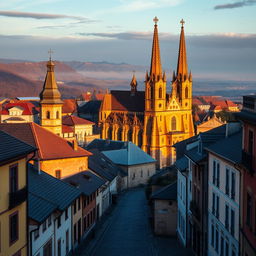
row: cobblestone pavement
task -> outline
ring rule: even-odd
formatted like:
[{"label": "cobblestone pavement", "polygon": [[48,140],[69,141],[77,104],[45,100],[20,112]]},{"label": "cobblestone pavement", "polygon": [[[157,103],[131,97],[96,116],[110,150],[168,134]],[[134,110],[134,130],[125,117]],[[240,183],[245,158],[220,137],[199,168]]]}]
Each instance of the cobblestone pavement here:
[{"label": "cobblestone pavement", "polygon": [[130,190],[121,195],[117,204],[111,212],[100,224],[97,229],[95,238],[85,245],[82,245],[79,251],[74,255],[103,256],[153,256],[170,255],[174,256],[179,255],[185,256],[192,255],[190,251],[180,246],[175,238],[159,237],[153,235],[148,218],[148,207],[143,187],[136,189]]}]

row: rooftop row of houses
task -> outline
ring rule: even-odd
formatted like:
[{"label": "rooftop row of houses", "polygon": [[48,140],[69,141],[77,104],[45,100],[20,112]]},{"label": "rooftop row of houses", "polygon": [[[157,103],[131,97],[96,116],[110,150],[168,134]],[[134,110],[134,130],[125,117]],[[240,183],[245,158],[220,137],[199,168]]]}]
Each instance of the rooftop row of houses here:
[{"label": "rooftop row of houses", "polygon": [[93,230],[97,222],[106,211],[121,190],[147,182],[148,178],[155,173],[155,161],[140,149],[131,143],[96,140],[87,149],[79,147],[76,143],[66,140],[34,123],[24,123],[14,124],[6,123],[0,125],[0,222],[0,255],[69,255],[78,247],[81,241],[87,238]]},{"label": "rooftop row of houses", "polygon": [[229,123],[208,131],[176,144],[177,160],[175,164],[178,171],[177,188],[178,213],[177,218],[177,232],[180,242],[187,247],[191,247],[196,255],[222,255],[233,256],[237,255],[251,256],[256,255],[256,216],[255,212],[256,208],[256,178],[255,174],[256,152],[255,148],[256,142],[255,138],[256,126],[255,127],[256,100],[255,96],[245,96],[243,103],[243,108],[241,112],[237,113],[237,117],[240,122]]}]

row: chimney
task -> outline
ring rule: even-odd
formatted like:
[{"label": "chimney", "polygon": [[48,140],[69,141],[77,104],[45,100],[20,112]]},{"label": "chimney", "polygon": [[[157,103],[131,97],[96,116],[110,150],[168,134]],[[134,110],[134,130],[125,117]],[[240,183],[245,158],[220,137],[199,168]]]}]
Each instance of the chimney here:
[{"label": "chimney", "polygon": [[41,172],[40,167],[40,159],[36,159],[35,161],[34,159],[34,167],[38,172],[39,176],[41,174],[40,170]]},{"label": "chimney", "polygon": [[78,144],[76,138],[75,140],[74,138],[73,142],[72,146],[73,144],[73,148],[76,152],[78,149]]}]

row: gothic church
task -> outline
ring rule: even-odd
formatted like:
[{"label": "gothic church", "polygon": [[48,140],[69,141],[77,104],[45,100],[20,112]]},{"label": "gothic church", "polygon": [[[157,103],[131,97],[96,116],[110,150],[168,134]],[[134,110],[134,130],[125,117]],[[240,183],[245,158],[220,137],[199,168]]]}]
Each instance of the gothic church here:
[{"label": "gothic church", "polygon": [[185,41],[184,26],[184,20],[181,21],[181,29],[178,58],[177,70],[173,72],[173,76],[171,85],[172,89],[172,93],[166,93],[166,73],[162,72],[158,34],[158,20],[155,16],[155,19],[150,72],[146,72],[145,81],[145,91],[137,91],[137,82],[134,74],[132,79],[130,91],[122,91],[114,90],[106,94],[102,103],[99,115],[99,121],[101,128],[101,135],[103,139],[126,141],[131,141],[157,160],[158,167],[162,168],[171,164],[175,161],[175,153],[172,145],[180,141],[188,138],[194,135],[194,128],[192,116],[192,74],[188,72]]}]

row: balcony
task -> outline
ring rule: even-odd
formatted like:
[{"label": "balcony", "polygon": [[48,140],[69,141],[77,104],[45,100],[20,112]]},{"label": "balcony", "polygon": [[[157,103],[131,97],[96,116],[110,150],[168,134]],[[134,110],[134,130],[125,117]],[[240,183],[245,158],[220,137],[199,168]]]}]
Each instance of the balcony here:
[{"label": "balcony", "polygon": [[250,173],[254,173],[253,166],[253,159],[252,154],[250,154],[247,152],[243,150],[242,151],[242,164],[245,165],[243,166],[247,168]]},{"label": "balcony", "polygon": [[25,201],[26,201],[27,197],[27,188],[25,187],[21,189],[14,192],[9,193],[9,209],[11,209],[19,205]]},{"label": "balcony", "polygon": [[190,202],[190,210],[192,213],[194,217],[196,217],[199,221],[200,219],[200,210],[197,203],[193,200]]}]

